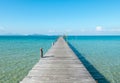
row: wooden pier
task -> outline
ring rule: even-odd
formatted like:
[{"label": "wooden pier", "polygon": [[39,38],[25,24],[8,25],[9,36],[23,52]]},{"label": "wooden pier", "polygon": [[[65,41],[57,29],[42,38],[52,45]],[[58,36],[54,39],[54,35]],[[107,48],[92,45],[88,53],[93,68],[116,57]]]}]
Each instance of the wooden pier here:
[{"label": "wooden pier", "polygon": [[48,51],[44,56],[44,57],[40,59],[40,60],[32,69],[28,74],[20,83],[96,83],[96,82],[84,66],[81,61],[80,61],[72,50],[61,36],[57,41]]}]

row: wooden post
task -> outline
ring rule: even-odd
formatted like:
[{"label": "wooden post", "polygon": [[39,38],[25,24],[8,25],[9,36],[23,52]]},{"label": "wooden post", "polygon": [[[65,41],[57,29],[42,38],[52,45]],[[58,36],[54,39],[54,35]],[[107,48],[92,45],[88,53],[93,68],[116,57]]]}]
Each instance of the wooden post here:
[{"label": "wooden post", "polygon": [[52,42],[52,47],[54,44],[54,42]]},{"label": "wooden post", "polygon": [[40,55],[42,59],[43,57],[43,48],[40,48]]},{"label": "wooden post", "polygon": [[97,82],[95,83],[98,83],[98,80],[94,80]]}]

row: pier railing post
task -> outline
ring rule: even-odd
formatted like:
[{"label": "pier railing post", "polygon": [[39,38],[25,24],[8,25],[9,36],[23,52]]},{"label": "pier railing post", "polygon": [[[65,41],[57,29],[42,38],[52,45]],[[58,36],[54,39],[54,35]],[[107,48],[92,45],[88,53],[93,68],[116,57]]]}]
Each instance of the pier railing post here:
[{"label": "pier railing post", "polygon": [[40,57],[43,58],[43,48],[40,48]]}]

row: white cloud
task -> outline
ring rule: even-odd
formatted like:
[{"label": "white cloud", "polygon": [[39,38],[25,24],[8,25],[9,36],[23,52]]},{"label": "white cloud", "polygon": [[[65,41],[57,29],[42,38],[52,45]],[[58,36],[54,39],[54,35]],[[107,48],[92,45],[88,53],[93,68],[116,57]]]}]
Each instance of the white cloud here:
[{"label": "white cloud", "polygon": [[120,29],[111,29],[107,30],[110,32],[120,32]]},{"label": "white cloud", "polygon": [[107,32],[120,32],[120,28],[109,28],[105,29],[103,30],[102,28],[102,31]]},{"label": "white cloud", "polygon": [[83,29],[80,29],[80,32],[85,32],[87,30]]},{"label": "white cloud", "polygon": [[47,31],[50,33],[52,33],[57,32],[55,30],[51,29]]},{"label": "white cloud", "polygon": [[73,31],[70,29],[66,29],[65,32],[67,33],[71,33]]},{"label": "white cloud", "polygon": [[6,29],[4,27],[0,27],[0,31],[4,31]]},{"label": "white cloud", "polygon": [[96,31],[102,31],[104,29],[100,26],[97,26],[96,29]]},{"label": "white cloud", "polygon": [[0,25],[0,33],[5,33],[6,32],[5,27],[1,27]]},{"label": "white cloud", "polygon": [[2,34],[6,34],[6,32],[7,32],[5,27],[0,26],[0,36]]}]

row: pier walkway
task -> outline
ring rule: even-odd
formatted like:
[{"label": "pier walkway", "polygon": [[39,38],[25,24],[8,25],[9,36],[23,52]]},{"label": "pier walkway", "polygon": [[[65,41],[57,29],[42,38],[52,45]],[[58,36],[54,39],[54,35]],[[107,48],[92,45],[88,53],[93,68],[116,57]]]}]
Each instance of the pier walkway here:
[{"label": "pier walkway", "polygon": [[77,57],[72,50],[61,36],[57,41],[48,51],[44,56],[44,58],[41,58],[39,62],[32,68],[28,74],[20,83],[96,83],[95,81],[86,69],[82,63]]}]

